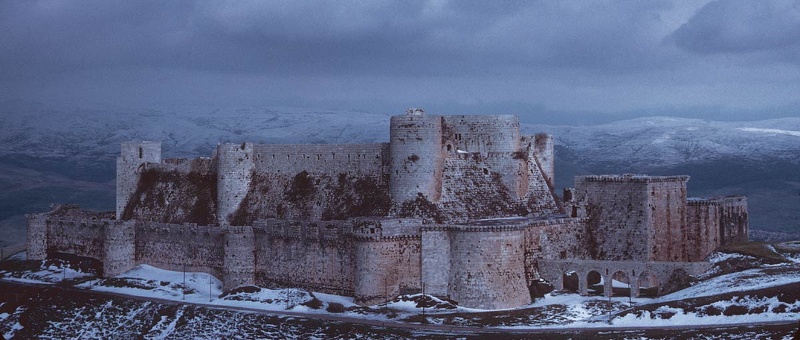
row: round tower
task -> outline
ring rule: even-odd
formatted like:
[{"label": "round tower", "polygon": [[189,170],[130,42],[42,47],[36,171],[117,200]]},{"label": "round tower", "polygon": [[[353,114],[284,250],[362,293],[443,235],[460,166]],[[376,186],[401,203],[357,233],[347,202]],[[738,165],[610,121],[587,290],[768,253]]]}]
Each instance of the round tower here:
[{"label": "round tower", "polygon": [[412,109],[405,115],[391,117],[390,126],[390,153],[391,163],[390,186],[390,194],[392,201],[396,204],[415,199],[420,193],[432,202],[437,202],[440,198],[443,163],[442,146],[442,117],[424,115],[420,109]]},{"label": "round tower", "polygon": [[121,153],[117,160],[116,189],[116,218],[121,220],[125,209],[130,199],[134,193],[138,185],[140,172],[144,163],[161,163],[161,142],[142,141],[140,142],[126,142],[121,144]]},{"label": "round tower", "polygon": [[253,143],[247,143],[235,144],[229,143],[218,145],[216,153],[217,168],[218,172],[217,191],[217,219],[219,224],[228,224],[230,220],[230,216],[238,209],[241,202],[247,194],[251,180],[255,164],[253,157]]},{"label": "round tower", "polygon": [[389,255],[387,249],[390,243],[378,237],[367,237],[357,237],[354,241],[354,294],[356,303],[366,305],[384,302],[399,294],[397,266],[397,261]]}]

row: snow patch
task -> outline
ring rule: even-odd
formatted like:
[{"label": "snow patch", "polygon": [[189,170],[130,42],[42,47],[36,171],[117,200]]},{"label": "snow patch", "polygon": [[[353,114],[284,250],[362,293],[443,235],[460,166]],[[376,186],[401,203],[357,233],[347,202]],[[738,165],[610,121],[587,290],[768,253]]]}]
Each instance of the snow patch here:
[{"label": "snow patch", "polygon": [[738,128],[737,130],[748,132],[768,133],[773,134],[783,134],[800,137],[800,131],[786,130],[780,129],[758,128]]}]

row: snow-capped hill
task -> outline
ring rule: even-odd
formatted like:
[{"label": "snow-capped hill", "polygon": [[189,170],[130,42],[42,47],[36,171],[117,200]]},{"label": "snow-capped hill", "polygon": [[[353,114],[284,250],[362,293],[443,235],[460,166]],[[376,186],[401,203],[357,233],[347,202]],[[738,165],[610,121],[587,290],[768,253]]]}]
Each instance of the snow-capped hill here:
[{"label": "snow-capped hill", "polygon": [[695,119],[664,117],[647,117],[593,126],[558,126],[527,124],[523,125],[523,131],[529,133],[544,131],[554,135],[557,144],[579,161],[586,163],[611,162],[628,164],[640,167],[659,167],[675,165],[687,162],[705,161],[728,157],[753,160],[782,159],[800,164],[800,118],[787,118],[748,122],[724,122]]},{"label": "snow-capped hill", "polygon": [[[223,108],[189,107],[155,109],[145,108],[132,109],[112,108],[103,109],[53,108],[30,105],[0,106],[0,154],[23,154],[39,157],[73,157],[104,158],[117,156],[120,142],[131,140],[162,140],[165,157],[184,157],[208,155],[213,147],[220,142],[303,143],[360,143],[388,141],[389,115],[343,110],[328,110],[292,108],[234,107]],[[547,132],[553,134],[566,156],[585,163],[612,162],[643,166],[656,165],[665,166],[730,156],[755,160],[777,158],[800,164],[800,118],[788,118],[749,122],[724,122],[668,117],[647,117],[594,126],[562,126],[522,124],[523,133]]]},{"label": "snow-capped hill", "polygon": [[388,141],[388,115],[340,110],[313,110],[293,108],[212,108],[188,107],[173,109],[65,109],[57,110],[41,107],[15,109],[6,109],[0,116],[0,154],[24,154],[40,157],[112,157],[118,155],[120,142],[131,140],[149,140],[162,141],[165,155],[169,157],[207,156],[218,142],[304,143],[347,143]]}]

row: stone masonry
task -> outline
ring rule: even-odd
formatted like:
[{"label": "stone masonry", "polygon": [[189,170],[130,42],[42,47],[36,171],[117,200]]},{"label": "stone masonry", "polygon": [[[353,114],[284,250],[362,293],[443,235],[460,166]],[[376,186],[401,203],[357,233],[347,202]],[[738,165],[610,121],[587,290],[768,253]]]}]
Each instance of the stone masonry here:
[{"label": "stone masonry", "polygon": [[[69,253],[102,261],[105,276],[114,276],[143,263],[171,270],[203,271],[221,277],[225,290],[251,285],[288,286],[352,296],[361,304],[381,303],[399,295],[423,292],[450,299],[463,306],[484,309],[512,308],[530,303],[542,278],[562,289],[565,274],[617,268],[631,275],[637,293],[653,284],[666,291],[671,270],[695,274],[707,255],[720,245],[748,240],[746,198],[736,196],[705,199],[686,198],[687,176],[606,175],[577,177],[575,188],[566,190],[563,202],[554,195],[553,137],[548,135],[522,136],[516,116],[435,116],[414,108],[405,115],[391,117],[389,143],[334,145],[270,145],[245,142],[219,145],[210,158],[162,160],[159,142],[124,142],[117,163],[117,201],[115,214],[82,212],[75,207],[61,206],[48,213],[28,215],[28,259],[37,260]],[[651,268],[645,278],[633,275],[644,268]],[[590,284],[584,276],[580,288]]]}]

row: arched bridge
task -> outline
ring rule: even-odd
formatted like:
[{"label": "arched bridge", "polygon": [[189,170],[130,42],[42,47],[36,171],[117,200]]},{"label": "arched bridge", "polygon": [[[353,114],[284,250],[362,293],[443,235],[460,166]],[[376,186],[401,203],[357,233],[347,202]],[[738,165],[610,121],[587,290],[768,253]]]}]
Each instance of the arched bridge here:
[{"label": "arched bridge", "polygon": [[538,260],[539,275],[552,284],[556,290],[574,290],[582,295],[589,295],[591,289],[595,293],[602,291],[603,295],[608,297],[616,291],[622,291],[629,290],[630,297],[651,296],[657,296],[663,294],[668,287],[671,278],[685,276],[685,275],[694,276],[701,274],[710,268],[711,264],[707,262],[661,262],[627,261],[579,260]]}]

